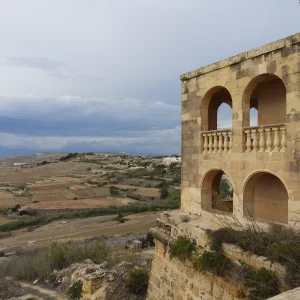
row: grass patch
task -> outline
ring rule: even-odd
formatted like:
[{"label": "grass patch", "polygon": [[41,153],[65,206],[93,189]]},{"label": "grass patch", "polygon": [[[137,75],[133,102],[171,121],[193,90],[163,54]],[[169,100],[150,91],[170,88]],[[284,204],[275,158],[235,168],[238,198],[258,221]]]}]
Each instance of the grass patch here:
[{"label": "grass patch", "polygon": [[224,275],[225,272],[230,268],[231,264],[228,258],[215,252],[204,251],[204,253],[195,258],[193,262],[196,270],[199,272],[203,272],[208,271],[217,275],[220,276]]},{"label": "grass patch", "polygon": [[197,250],[195,244],[189,239],[185,237],[181,236],[182,237],[178,237],[172,244],[169,251],[170,255],[170,259],[174,258],[175,257],[179,258],[180,260],[184,260],[188,259],[192,260],[192,257],[193,255],[196,251]]},{"label": "grass patch", "polygon": [[264,268],[261,268],[254,272],[252,278],[248,281],[248,285],[254,287],[254,289],[250,291],[249,298],[249,300],[255,300],[259,299],[260,300],[267,299],[276,295],[280,293],[278,280],[277,279],[274,272],[270,270],[268,270]]}]

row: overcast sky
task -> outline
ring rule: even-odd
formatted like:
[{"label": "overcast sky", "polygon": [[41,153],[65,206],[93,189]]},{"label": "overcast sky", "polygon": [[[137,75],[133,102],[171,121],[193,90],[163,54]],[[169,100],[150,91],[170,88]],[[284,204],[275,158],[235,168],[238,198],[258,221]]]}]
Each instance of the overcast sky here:
[{"label": "overcast sky", "polygon": [[[123,151],[131,153],[160,154],[180,153],[180,74],[290,35],[300,31],[300,6],[297,0],[114,0],[0,0],[0,156],[48,151]],[[223,113],[220,124],[226,126],[228,122],[228,112]]]}]

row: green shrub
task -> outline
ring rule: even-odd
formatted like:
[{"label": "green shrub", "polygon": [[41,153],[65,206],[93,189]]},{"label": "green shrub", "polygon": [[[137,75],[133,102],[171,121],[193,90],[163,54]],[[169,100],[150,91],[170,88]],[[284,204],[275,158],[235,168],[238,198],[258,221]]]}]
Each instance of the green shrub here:
[{"label": "green shrub", "polygon": [[224,199],[228,196],[233,196],[233,192],[230,187],[228,183],[225,181],[221,181],[220,186],[220,199]]},{"label": "green shrub", "polygon": [[110,186],[109,191],[111,195],[112,196],[119,195],[120,194],[119,189],[118,187],[114,186]]},{"label": "green shrub", "polygon": [[127,197],[135,200],[141,200],[141,196],[139,194],[129,193],[131,194],[127,194]]},{"label": "green shrub", "polygon": [[83,283],[80,281],[75,281],[69,288],[67,294],[69,298],[70,299],[75,300],[79,300],[81,297],[82,293],[82,289]]},{"label": "green shrub", "polygon": [[142,269],[136,269],[131,272],[129,277],[126,281],[126,285],[130,293],[140,295],[146,295],[148,286],[149,276],[148,272]]},{"label": "green shrub", "polygon": [[178,237],[172,244],[169,251],[170,255],[170,259],[174,258],[175,257],[180,258],[178,259],[183,260],[190,259],[191,260],[193,256],[196,251],[196,247],[194,243],[189,239],[185,237],[181,236],[182,237]]},{"label": "green shrub", "polygon": [[195,260],[194,258],[194,263],[195,269],[199,272],[205,272],[207,271],[218,275],[222,275],[229,269],[230,265],[230,261],[226,257],[215,252],[204,251],[204,253],[199,255]]},{"label": "green shrub", "polygon": [[115,218],[113,219],[116,221],[117,221],[121,223],[123,223],[129,219],[124,218],[122,214],[120,214]]},{"label": "green shrub", "polygon": [[181,196],[180,191],[176,190],[172,191],[170,191],[168,195],[167,199],[166,199],[169,204],[174,205],[180,207]]}]

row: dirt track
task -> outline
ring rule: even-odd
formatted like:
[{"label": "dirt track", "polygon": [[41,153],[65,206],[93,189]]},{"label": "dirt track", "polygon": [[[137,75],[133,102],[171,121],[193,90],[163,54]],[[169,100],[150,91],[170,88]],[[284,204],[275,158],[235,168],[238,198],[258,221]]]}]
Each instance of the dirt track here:
[{"label": "dirt track", "polygon": [[56,221],[38,228],[31,232],[29,232],[25,229],[15,231],[11,237],[0,239],[0,249],[15,248],[27,247],[28,241],[36,241],[35,245],[38,247],[47,245],[55,241],[62,242],[73,240],[83,240],[89,238],[106,235],[104,236],[123,235],[131,233],[140,234],[146,234],[150,228],[155,226],[157,216],[158,215],[146,212],[128,216],[125,218],[130,219],[124,223],[120,223],[115,221],[111,221],[115,216],[105,216],[80,219],[68,220],[66,224],[61,224],[62,221]]}]

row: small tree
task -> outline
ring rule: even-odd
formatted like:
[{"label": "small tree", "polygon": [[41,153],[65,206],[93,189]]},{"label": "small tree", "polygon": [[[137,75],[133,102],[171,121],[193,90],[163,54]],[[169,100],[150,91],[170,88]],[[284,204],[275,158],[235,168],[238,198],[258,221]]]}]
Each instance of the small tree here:
[{"label": "small tree", "polygon": [[169,194],[168,189],[166,185],[163,185],[160,190],[160,198],[163,199],[167,198]]}]

